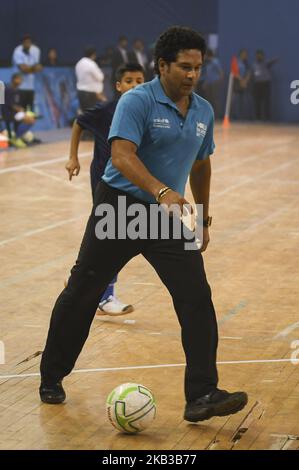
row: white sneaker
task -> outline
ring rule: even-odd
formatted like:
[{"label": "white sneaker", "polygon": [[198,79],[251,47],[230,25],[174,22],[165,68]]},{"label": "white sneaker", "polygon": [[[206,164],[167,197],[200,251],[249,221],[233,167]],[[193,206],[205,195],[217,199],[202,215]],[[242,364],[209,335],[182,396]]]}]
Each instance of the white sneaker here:
[{"label": "white sneaker", "polygon": [[113,296],[111,295],[105,300],[99,303],[98,309],[97,311],[97,315],[109,315],[113,316],[122,315],[130,313],[134,311],[134,307],[133,306],[129,304],[125,304],[121,302]]}]

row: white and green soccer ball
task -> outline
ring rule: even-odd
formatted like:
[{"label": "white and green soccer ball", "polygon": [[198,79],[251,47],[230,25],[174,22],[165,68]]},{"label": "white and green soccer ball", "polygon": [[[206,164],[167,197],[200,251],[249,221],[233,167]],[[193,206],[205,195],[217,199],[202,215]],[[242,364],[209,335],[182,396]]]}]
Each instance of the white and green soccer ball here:
[{"label": "white and green soccer ball", "polygon": [[112,425],[119,430],[126,433],[138,433],[149,427],[156,415],[156,408],[155,399],[150,390],[142,385],[134,383],[126,383],[118,386],[110,393],[107,399],[107,408],[108,418]]}]

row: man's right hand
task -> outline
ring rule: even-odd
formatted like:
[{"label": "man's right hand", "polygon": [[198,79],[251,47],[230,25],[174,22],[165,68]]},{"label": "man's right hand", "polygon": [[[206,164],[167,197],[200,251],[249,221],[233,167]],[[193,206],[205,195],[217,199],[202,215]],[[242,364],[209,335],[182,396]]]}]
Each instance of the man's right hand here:
[{"label": "man's right hand", "polygon": [[34,70],[32,71],[36,72],[40,72],[43,68],[44,67],[40,64],[36,64],[33,66]]},{"label": "man's right hand", "polygon": [[80,170],[80,166],[78,158],[76,157],[71,156],[65,167],[68,172],[69,176],[69,180],[71,181],[73,176],[77,176],[79,174]]},{"label": "man's right hand", "polygon": [[[160,204],[165,206],[165,208],[169,214],[172,214],[178,216],[176,217],[180,217],[183,215],[187,215],[185,214],[184,213],[184,205],[188,205],[189,209],[192,213],[193,211],[192,206],[182,195],[175,191],[171,190],[164,194],[166,195],[161,197],[159,202]],[[175,207],[170,207],[173,206]]]}]

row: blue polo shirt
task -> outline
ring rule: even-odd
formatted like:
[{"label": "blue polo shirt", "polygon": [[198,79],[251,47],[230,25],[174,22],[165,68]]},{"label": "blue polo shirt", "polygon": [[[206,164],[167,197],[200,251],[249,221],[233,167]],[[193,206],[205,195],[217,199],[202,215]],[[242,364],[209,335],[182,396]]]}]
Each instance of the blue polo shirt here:
[{"label": "blue polo shirt", "polygon": [[[15,49],[13,53],[13,57],[12,59],[13,65],[18,73],[21,73],[19,66],[23,64],[30,66],[37,65],[40,61],[40,49],[36,46],[32,44],[30,48],[26,53],[23,49],[23,45],[18,45]],[[23,80],[22,85],[21,83],[20,89],[29,90],[34,90],[34,73],[22,73]]]},{"label": "blue polo shirt", "polygon": [[[123,95],[119,101],[112,122],[109,135],[109,142],[116,138],[120,138],[131,141],[137,145],[137,155],[152,175],[166,185],[183,195],[185,191],[185,186],[193,164],[197,160],[203,160],[213,153],[214,149],[213,133],[214,117],[211,105],[205,100],[192,92],[190,106],[185,119],[175,104],[165,93],[158,78],[139,86]],[[133,184],[127,179],[114,167],[110,158],[108,162],[102,179],[109,185],[124,191],[140,199],[150,202],[155,202],[154,197]]]}]

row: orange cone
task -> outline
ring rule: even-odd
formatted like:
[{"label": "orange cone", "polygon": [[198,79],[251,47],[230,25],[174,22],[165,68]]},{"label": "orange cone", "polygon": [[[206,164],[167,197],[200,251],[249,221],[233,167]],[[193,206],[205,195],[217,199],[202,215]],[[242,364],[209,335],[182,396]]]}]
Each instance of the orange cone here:
[{"label": "orange cone", "polygon": [[9,144],[8,140],[6,136],[0,133],[0,149],[4,149],[8,148]]},{"label": "orange cone", "polygon": [[231,62],[231,68],[229,76],[228,88],[227,95],[226,103],[225,112],[223,123],[223,128],[227,130],[230,126],[230,118],[229,120],[231,106],[233,90],[233,86],[234,78],[238,77],[239,75],[239,70],[238,61],[236,56],[233,56]]},{"label": "orange cone", "polygon": [[225,115],[227,116],[224,116],[223,123],[223,128],[227,129],[228,128],[230,127],[230,121],[229,116]]}]

